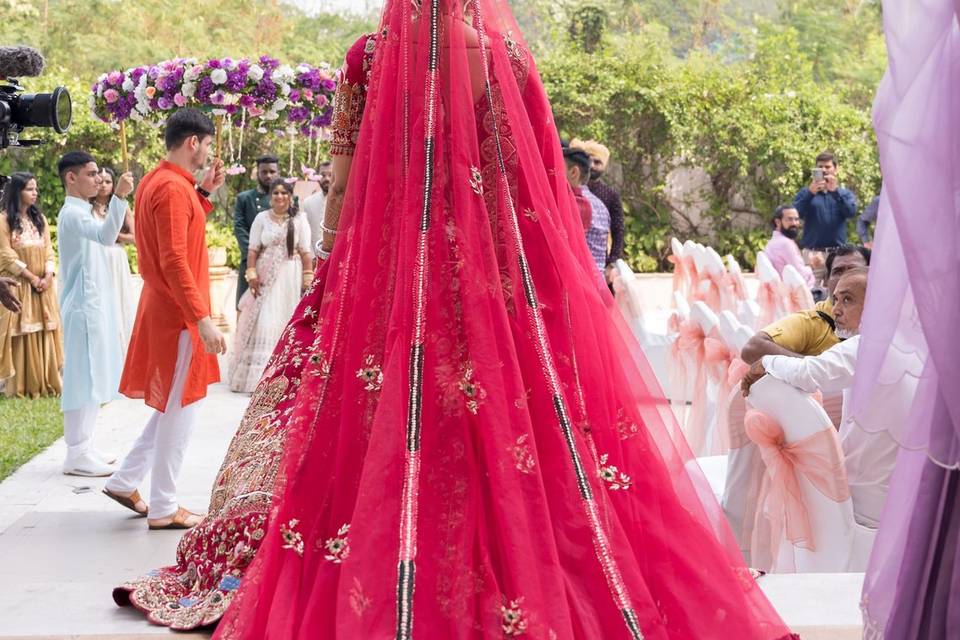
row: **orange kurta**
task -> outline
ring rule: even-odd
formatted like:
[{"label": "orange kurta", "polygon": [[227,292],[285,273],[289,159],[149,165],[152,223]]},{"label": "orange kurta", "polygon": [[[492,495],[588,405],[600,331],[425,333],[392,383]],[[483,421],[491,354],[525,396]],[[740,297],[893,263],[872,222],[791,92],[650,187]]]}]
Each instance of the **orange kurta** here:
[{"label": "orange kurta", "polygon": [[219,370],[216,356],[205,353],[197,328],[198,320],[210,315],[208,259],[205,232],[206,214],[213,209],[211,203],[196,192],[193,175],[173,163],[162,161],[159,166],[145,176],[137,189],[135,208],[137,219],[136,242],[139,268],[144,284],[119,390],[130,398],[143,398],[147,405],[161,411],[165,411],[175,369],[179,334],[184,329],[191,331],[193,352],[182,401],[185,406],[206,396],[208,385],[219,381]]}]

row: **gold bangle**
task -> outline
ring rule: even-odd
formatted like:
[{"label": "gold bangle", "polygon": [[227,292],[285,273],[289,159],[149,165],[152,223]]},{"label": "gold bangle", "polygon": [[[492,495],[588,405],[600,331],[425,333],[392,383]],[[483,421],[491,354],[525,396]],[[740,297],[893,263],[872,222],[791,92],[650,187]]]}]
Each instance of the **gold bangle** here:
[{"label": "gold bangle", "polygon": [[245,279],[249,282],[250,280],[257,279],[258,277],[257,271],[253,268],[248,268],[245,273]]}]

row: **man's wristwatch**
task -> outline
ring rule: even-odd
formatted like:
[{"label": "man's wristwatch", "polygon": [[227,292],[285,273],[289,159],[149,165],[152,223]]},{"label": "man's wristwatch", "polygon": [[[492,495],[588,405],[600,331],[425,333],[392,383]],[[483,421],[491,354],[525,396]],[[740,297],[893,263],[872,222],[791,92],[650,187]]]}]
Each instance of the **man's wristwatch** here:
[{"label": "man's wristwatch", "polygon": [[205,198],[209,198],[211,194],[210,192],[205,189],[198,183],[195,186],[196,191],[202,196]]}]

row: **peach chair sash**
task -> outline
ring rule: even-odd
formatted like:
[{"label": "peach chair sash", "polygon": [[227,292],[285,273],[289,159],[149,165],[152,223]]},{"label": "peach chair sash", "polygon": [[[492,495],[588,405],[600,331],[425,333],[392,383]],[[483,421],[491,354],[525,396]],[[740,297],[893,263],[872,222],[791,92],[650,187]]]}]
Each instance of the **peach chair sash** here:
[{"label": "peach chair sash", "polygon": [[672,291],[675,293],[679,291],[685,295],[689,295],[691,291],[693,282],[696,278],[696,268],[692,257],[683,255],[679,256],[675,255],[671,255],[667,257],[668,262],[674,265],[672,285]]},{"label": "peach chair sash", "polygon": [[761,310],[759,322],[757,329],[761,329],[766,326],[777,320],[782,302],[782,297],[778,283],[766,281],[768,282],[761,282],[758,291],[756,300]]},{"label": "peach chair sash", "polygon": [[695,455],[700,455],[705,443],[706,419],[706,410],[703,393],[706,380],[705,355],[705,343],[706,337],[702,328],[696,321],[687,320],[680,323],[678,334],[671,348],[671,358],[675,372],[674,393],[676,400],[686,400],[686,390],[692,389],[691,408],[684,426],[684,433],[690,447]]},{"label": "peach chair sash", "polygon": [[[749,410],[745,419],[746,434],[758,447],[766,468],[760,491],[751,548],[759,553],[765,545],[775,553],[785,537],[795,546],[815,552],[817,541],[813,539],[811,524],[799,481],[801,474],[824,496],[838,503],[851,498],[843,457],[836,431],[832,429],[825,429],[794,443],[787,444],[782,426],[767,414],[756,410]],[[766,518],[769,524],[769,541],[760,540],[761,518]]]},{"label": "peach chair sash", "polygon": [[812,308],[814,303],[811,292],[804,287],[798,286],[788,288],[783,298],[787,312],[793,312],[800,311]]}]

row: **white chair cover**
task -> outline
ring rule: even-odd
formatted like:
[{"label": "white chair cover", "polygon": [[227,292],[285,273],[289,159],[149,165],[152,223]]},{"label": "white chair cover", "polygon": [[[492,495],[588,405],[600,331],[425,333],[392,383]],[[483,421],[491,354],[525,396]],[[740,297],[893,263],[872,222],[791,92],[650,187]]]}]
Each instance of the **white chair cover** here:
[{"label": "white chair cover", "polygon": [[[849,572],[853,562],[853,550],[856,543],[852,501],[849,497],[838,502],[825,495],[803,474],[797,474],[803,504],[809,519],[813,550],[795,546],[785,537],[776,554],[771,569],[778,572]],[[813,398],[786,384],[769,376],[766,376],[752,386],[748,401],[781,425],[786,446],[797,443],[820,432],[825,432],[836,438],[836,431],[823,409]],[[838,440],[835,448],[838,456],[842,457]]]}]

